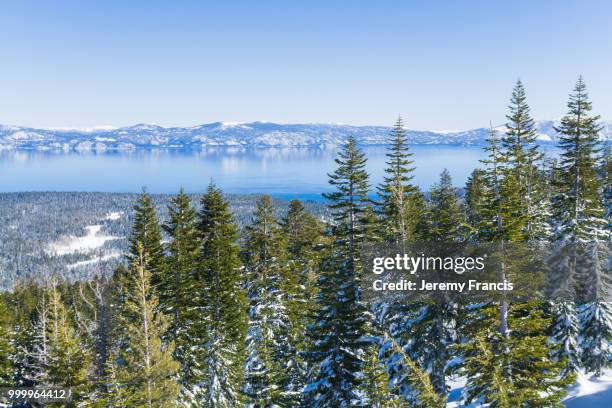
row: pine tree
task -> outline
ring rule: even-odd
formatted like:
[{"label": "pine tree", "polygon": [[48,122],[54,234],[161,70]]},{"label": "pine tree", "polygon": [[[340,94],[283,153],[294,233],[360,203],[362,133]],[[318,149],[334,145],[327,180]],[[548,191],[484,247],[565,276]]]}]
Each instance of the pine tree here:
[{"label": "pine tree", "polygon": [[381,230],[384,239],[391,242],[405,243],[413,240],[418,231],[418,222],[422,213],[423,203],[422,196],[417,187],[411,183],[414,171],[412,155],[409,151],[406,132],[403,126],[402,118],[398,117],[395,125],[391,131],[389,138],[390,146],[386,155],[387,159],[383,182],[378,188],[380,202]]},{"label": "pine tree", "polygon": [[542,155],[539,151],[536,142],[536,131],[535,122],[531,116],[523,84],[519,79],[513,90],[509,108],[510,112],[507,116],[506,132],[501,144],[505,158],[506,172],[512,173],[505,178],[509,183],[505,186],[512,189],[520,199],[516,202],[519,206],[518,210],[525,222],[522,231],[527,239],[539,239],[546,228],[546,209],[539,206],[542,195],[538,181],[538,162],[542,159]]},{"label": "pine tree", "polygon": [[460,242],[465,238],[466,226],[462,211],[458,201],[455,189],[452,184],[452,180],[450,174],[447,169],[444,169],[440,176],[440,180],[438,184],[432,186],[429,210],[427,215],[428,221],[426,237],[431,241],[438,242]]},{"label": "pine tree", "polygon": [[[563,388],[573,380],[572,374],[559,379],[565,360],[551,358],[559,347],[550,344],[547,335],[547,329],[552,322],[544,312],[544,302],[511,303],[503,296],[496,301],[470,308],[466,321],[471,323],[463,329],[464,341],[460,349],[464,360],[462,367],[468,379],[466,388],[469,402],[489,403],[493,406],[509,407],[524,405],[546,406],[558,404],[565,392]],[[492,127],[487,148],[489,155],[487,160],[484,214],[484,221],[479,228],[478,240],[483,243],[494,242],[502,261],[497,265],[501,280],[523,281],[533,259],[528,247],[524,247],[524,243],[546,238],[545,219],[548,215],[547,209],[535,205],[542,200],[540,194],[548,194],[542,187],[541,174],[536,165],[541,158],[535,145],[535,128],[527,106],[523,87],[519,82],[514,90],[508,117],[507,132],[500,144]]]},{"label": "pine tree", "polygon": [[[403,375],[406,377],[405,382],[411,385],[410,395],[408,395],[410,407],[421,408],[444,408],[446,405],[446,397],[438,394],[435,390],[429,375],[419,367],[419,366],[391,336],[385,334],[383,338],[383,344],[379,353],[388,355],[387,361],[394,362],[394,365],[403,367]],[[392,381],[396,387],[399,385]]]},{"label": "pine tree", "polygon": [[484,227],[487,220],[487,196],[490,192],[488,190],[489,186],[486,179],[487,175],[485,171],[481,169],[475,169],[468,178],[466,185],[465,205],[466,219],[472,231],[472,235],[477,235],[480,231],[480,227]]},{"label": "pine tree", "polygon": [[[576,293],[577,280],[595,278],[597,290],[601,292],[587,308],[582,317],[584,350],[583,361],[587,370],[600,374],[602,369],[610,364],[610,348],[609,343],[612,338],[612,317],[609,306],[603,301],[610,290],[610,282],[597,271],[602,267],[595,262],[601,255],[589,253],[588,246],[601,241],[608,241],[610,236],[609,223],[606,219],[606,211],[603,204],[601,183],[597,173],[601,150],[598,135],[601,129],[597,123],[599,116],[590,115],[592,108],[584,82],[580,76],[568,101],[568,114],[562,118],[559,126],[555,129],[559,134],[559,145],[562,150],[560,159],[553,201],[554,205],[555,237],[559,255],[553,264],[561,273],[571,295]],[[563,346],[561,355],[567,359],[569,371],[576,371],[578,349],[576,345],[578,335],[576,325],[576,312],[573,304],[568,304],[557,310],[557,323],[554,327],[554,338]],[[593,247],[595,251],[601,252],[604,248]]]},{"label": "pine tree", "polygon": [[269,407],[294,406],[298,393],[287,390],[290,380],[288,367],[284,366],[294,345],[289,344],[290,321],[287,312],[288,301],[287,294],[284,290],[286,274],[285,260],[286,256],[281,229],[275,217],[271,196],[264,195],[256,204],[252,224],[246,227],[246,236],[244,261],[248,278],[248,288],[250,305],[249,312],[249,331],[247,341],[248,358],[246,364],[246,379],[245,392],[254,406]]},{"label": "pine tree", "polygon": [[[286,345],[288,360],[284,363],[288,370],[289,380],[287,390],[295,392],[301,392],[307,384],[309,369],[305,356],[307,351],[312,348],[312,341],[307,329],[312,326],[316,312],[316,308],[318,265],[323,244],[322,229],[321,225],[313,215],[307,212],[303,204],[298,200],[291,200],[287,214],[281,221],[281,227],[287,254],[287,274],[283,290],[287,297],[287,313],[289,320],[289,340]],[[302,392],[300,404],[305,406]]]},{"label": "pine tree", "polygon": [[158,287],[161,308],[171,319],[170,326],[163,340],[172,341],[175,345],[173,356],[181,365],[180,373],[181,399],[188,403],[194,393],[194,387],[197,377],[193,372],[195,366],[191,349],[193,345],[189,336],[190,326],[199,319],[194,301],[197,297],[197,289],[201,284],[196,273],[198,267],[200,248],[196,219],[197,213],[188,196],[181,187],[179,194],[172,198],[168,207],[169,219],[167,223],[162,226],[170,239],[166,247],[168,255],[164,261],[165,278]]},{"label": "pine tree", "polygon": [[314,348],[310,355],[317,370],[306,390],[309,394],[313,407],[344,407],[353,405],[360,399],[356,391],[360,383],[364,354],[365,337],[368,333],[368,316],[365,308],[360,299],[359,287],[361,268],[359,257],[359,251],[364,238],[365,227],[363,220],[364,208],[369,204],[368,193],[368,175],[365,169],[366,159],[363,153],[358,149],[355,139],[350,137],[336,158],[337,168],[334,173],[329,175],[331,185],[335,187],[335,191],[324,195],[330,202],[329,206],[333,213],[335,223],[330,254],[323,262],[319,285],[317,324],[313,328]]},{"label": "pine tree", "polygon": [[480,330],[473,331],[471,339],[460,346],[464,353],[463,367],[468,378],[466,389],[467,403],[489,404],[493,407],[508,408],[520,406],[559,406],[566,392],[565,388],[574,381],[573,376],[559,377],[564,361],[552,361],[549,356],[551,351],[545,329],[551,322],[546,316],[539,301],[531,301],[515,305],[509,310],[508,323],[512,330],[511,335],[507,336],[500,332],[497,327],[499,309],[492,305],[481,309]]},{"label": "pine tree", "polygon": [[14,359],[13,357],[14,377],[12,384],[24,387],[31,387],[36,385],[34,378],[38,378],[37,367],[38,355],[37,350],[39,345],[37,335],[37,324],[39,320],[39,306],[42,300],[46,298],[45,293],[36,285],[29,281],[23,281],[16,284],[14,289],[10,296],[7,300],[9,309],[13,312],[11,318],[12,324]]},{"label": "pine tree", "polygon": [[242,286],[244,279],[239,258],[238,233],[229,205],[218,188],[212,182],[201,200],[201,208],[198,214],[198,230],[200,238],[200,265],[197,271],[197,280],[202,283],[197,290],[196,308],[197,318],[189,332],[192,343],[197,345],[193,351],[199,371],[197,384],[200,391],[193,397],[197,406],[232,408],[243,404],[241,389],[244,377],[245,347],[248,320],[247,310],[248,306],[245,292]]},{"label": "pine tree", "polygon": [[379,356],[379,349],[378,345],[373,345],[367,351],[364,366],[364,380],[359,389],[363,395],[363,403],[369,407],[376,408],[399,408],[408,407],[407,403],[390,388],[390,380],[383,361]]},{"label": "pine tree", "polygon": [[45,321],[41,327],[45,329],[44,338],[45,344],[41,345],[41,349],[44,349],[44,354],[39,355],[44,358],[39,360],[41,376],[38,378],[41,383],[49,386],[71,388],[72,400],[66,403],[49,404],[49,406],[62,406],[74,407],[78,406],[88,399],[90,384],[88,376],[88,370],[91,359],[89,352],[79,334],[74,328],[74,324],[62,299],[57,283],[51,282],[47,290],[46,300],[41,308],[41,321]]},{"label": "pine tree", "polygon": [[[415,302],[416,311],[410,333],[414,339],[408,348],[409,353],[430,375],[434,390],[440,395],[446,395],[447,391],[446,381],[448,362],[452,357],[451,352],[451,346],[456,340],[455,328],[456,316],[456,305],[446,299],[435,297],[426,302]],[[454,243],[461,242],[465,237],[465,222],[449,172],[445,169],[441,174],[439,183],[433,186],[431,190],[431,197],[428,212],[428,228],[426,235],[430,242],[441,243]]]},{"label": "pine tree", "polygon": [[129,262],[132,263],[140,257],[139,250],[139,245],[141,245],[146,256],[145,257],[147,263],[144,267],[152,276],[152,282],[154,286],[161,284],[163,272],[163,250],[161,240],[161,230],[152,200],[151,196],[147,193],[143,191],[134,207],[134,221],[132,233],[129,239],[129,253],[127,257]]},{"label": "pine tree", "polygon": [[9,386],[14,384],[13,364],[11,358],[14,352],[13,345],[11,340],[12,336],[8,310],[6,305],[2,296],[0,294],[0,386]]},{"label": "pine tree", "polygon": [[180,365],[171,358],[174,348],[173,343],[164,343],[162,339],[169,326],[169,318],[159,311],[158,300],[151,285],[152,273],[146,267],[151,264],[143,244],[136,242],[135,250],[138,256],[132,260],[128,272],[120,277],[124,298],[118,309],[116,324],[122,328],[121,345],[112,358],[114,382],[109,386],[109,398],[112,406],[139,406],[151,408],[176,406],[179,388],[175,379]]}]

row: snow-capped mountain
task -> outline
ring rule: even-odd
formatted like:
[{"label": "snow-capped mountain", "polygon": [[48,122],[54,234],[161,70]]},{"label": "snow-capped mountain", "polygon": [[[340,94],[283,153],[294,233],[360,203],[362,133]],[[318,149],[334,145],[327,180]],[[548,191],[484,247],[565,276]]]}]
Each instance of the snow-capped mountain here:
[{"label": "snow-capped mountain", "polygon": [[[363,145],[382,145],[387,143],[390,128],[383,126],[358,126],[331,124],[278,124],[266,122],[238,123],[216,122],[192,127],[165,127],[149,124],[142,124],[119,128],[104,127],[82,130],[60,129],[42,129],[26,127],[0,125],[0,150],[19,150],[23,149],[76,151],[89,150],[126,150],[142,148],[164,148],[197,149],[210,146],[274,147],[339,145],[351,134]],[[408,136],[411,144],[442,145],[483,145],[489,129],[479,128],[465,131],[430,131],[408,130]],[[554,143],[557,139],[553,121],[538,121],[538,140],[542,143]],[[612,122],[608,121],[603,123],[602,139],[609,140],[612,135]],[[498,131],[503,132],[503,126]]]}]

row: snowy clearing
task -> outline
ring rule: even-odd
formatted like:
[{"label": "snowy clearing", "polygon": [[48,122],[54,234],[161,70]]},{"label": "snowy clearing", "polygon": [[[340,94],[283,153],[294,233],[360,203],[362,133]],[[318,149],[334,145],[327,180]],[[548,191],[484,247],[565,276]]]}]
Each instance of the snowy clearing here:
[{"label": "snowy clearing", "polygon": [[50,254],[60,256],[75,253],[86,253],[91,251],[104,245],[107,241],[119,239],[119,237],[108,235],[101,235],[99,233],[103,225],[94,225],[85,227],[87,232],[85,236],[78,237],[74,236],[61,237],[59,240],[49,245],[46,252]]},{"label": "snowy clearing", "polygon": [[[604,374],[598,378],[594,378],[581,372],[578,375],[577,383],[569,389],[568,396],[564,399],[564,403],[567,408],[587,408],[612,407],[612,370],[606,370]],[[475,404],[463,405],[461,399],[463,390],[465,386],[465,378],[461,378],[448,382],[451,389],[448,400],[447,408],[476,408],[483,405]]]},{"label": "snowy clearing", "polygon": [[105,220],[109,220],[112,221],[120,219],[120,218],[123,213],[124,212],[110,212],[105,218]]}]

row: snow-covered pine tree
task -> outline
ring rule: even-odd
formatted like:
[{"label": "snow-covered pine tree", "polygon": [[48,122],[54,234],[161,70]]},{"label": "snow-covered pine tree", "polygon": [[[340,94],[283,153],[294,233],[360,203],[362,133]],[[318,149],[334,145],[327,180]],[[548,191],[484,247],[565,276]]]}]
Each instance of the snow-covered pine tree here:
[{"label": "snow-covered pine tree", "polygon": [[9,298],[9,310],[13,311],[11,316],[13,335],[13,347],[14,353],[13,357],[14,377],[12,385],[27,387],[35,386],[34,378],[38,377],[37,368],[37,357],[38,341],[37,334],[41,332],[36,330],[39,319],[39,305],[43,298],[46,298],[43,291],[36,285],[31,282],[19,282],[15,286]]},{"label": "snow-covered pine tree", "polygon": [[7,306],[2,295],[0,293],[0,386],[10,386],[14,385],[14,380],[13,365],[11,359],[13,356],[12,332],[11,323],[9,319],[9,314]]},{"label": "snow-covered pine tree", "polygon": [[369,190],[368,175],[365,169],[366,157],[359,149],[354,138],[350,136],[335,160],[338,168],[329,176],[331,184],[336,190],[323,196],[330,201],[329,206],[334,216],[333,239],[330,250],[330,255],[322,263],[321,275],[319,279],[318,314],[312,332],[314,347],[310,354],[312,363],[317,365],[313,378],[306,389],[314,407],[348,407],[359,403],[358,387],[361,382],[364,352],[367,341],[369,316],[360,298],[360,249],[364,235],[364,208],[370,203],[367,195]]},{"label": "snow-covered pine tree", "polygon": [[196,305],[197,289],[201,284],[196,273],[199,261],[200,247],[196,219],[197,214],[196,210],[191,204],[190,198],[181,187],[178,195],[172,198],[168,207],[169,220],[162,227],[169,237],[169,241],[166,245],[167,255],[164,262],[165,278],[157,287],[160,298],[160,305],[163,312],[171,318],[169,329],[166,333],[164,340],[173,342],[175,346],[173,358],[180,363],[179,382],[181,389],[180,401],[188,407],[195,392],[194,387],[197,381],[197,376],[194,372],[197,366],[194,362],[192,350],[193,345],[189,335],[190,328],[199,318]]},{"label": "snow-covered pine tree", "polygon": [[389,135],[389,145],[384,178],[382,184],[377,187],[380,202],[379,207],[381,230],[380,234],[385,241],[404,243],[415,240],[415,236],[418,232],[418,223],[421,217],[424,205],[423,198],[417,187],[411,183],[414,171],[412,155],[409,150],[406,131],[400,115],[397,120]]},{"label": "snow-covered pine tree", "polygon": [[[280,222],[286,249],[287,276],[284,280],[283,289],[287,298],[286,304],[289,321],[289,338],[284,366],[288,373],[288,383],[286,389],[293,392],[302,392],[307,383],[309,368],[304,354],[312,347],[312,342],[307,329],[313,324],[316,308],[318,266],[323,241],[321,224],[312,214],[308,213],[300,200],[291,200],[287,213]],[[303,392],[300,396],[301,406],[305,406]]]},{"label": "snow-covered pine tree", "polygon": [[[563,269],[563,275],[568,281],[568,285],[575,285],[575,280],[581,280],[596,291],[593,301],[584,307],[584,312],[581,317],[583,346],[582,359],[586,370],[600,375],[603,368],[611,364],[612,316],[607,297],[610,292],[610,280],[602,272],[607,250],[606,244],[610,239],[610,230],[602,195],[602,187],[598,172],[601,156],[599,116],[591,115],[592,104],[589,100],[585,84],[581,76],[577,82],[567,104],[568,112],[555,129],[559,135],[559,145],[562,151],[560,156],[554,201],[555,240],[562,258],[556,260],[555,268]],[[554,337],[563,347],[563,355],[568,358],[569,369],[576,370],[578,350],[575,346],[577,340],[576,317],[573,305],[568,305],[558,311]]]},{"label": "snow-covered pine tree", "polygon": [[137,257],[133,257],[127,272],[119,277],[123,298],[121,303],[117,305],[117,314],[115,324],[121,328],[120,348],[116,349],[110,360],[114,366],[111,370],[112,378],[108,392],[108,401],[111,406],[139,406],[151,408],[175,406],[178,397],[179,387],[176,381],[179,364],[171,358],[174,348],[173,343],[164,343],[162,339],[169,326],[169,318],[159,310],[158,300],[151,283],[151,273],[146,267],[151,264],[144,246],[136,240],[135,247]]},{"label": "snow-covered pine tree", "polygon": [[246,294],[243,288],[244,278],[239,257],[238,231],[227,201],[220,190],[211,182],[201,200],[201,207],[198,213],[198,229],[200,240],[200,264],[198,269],[196,282],[202,282],[197,287],[196,308],[197,316],[188,333],[191,342],[194,346],[192,350],[199,371],[197,385],[198,391],[194,398],[196,406],[230,408],[242,405],[244,398],[241,392],[244,378],[245,347],[248,319],[247,310],[248,306]]},{"label": "snow-covered pine tree", "polygon": [[291,367],[284,366],[294,345],[289,344],[290,323],[287,306],[287,294],[284,290],[285,279],[287,275],[285,247],[280,226],[276,219],[271,197],[265,194],[257,203],[254,211],[252,223],[245,228],[244,264],[247,272],[247,281],[249,304],[249,329],[247,339],[246,381],[244,389],[249,401],[249,405],[255,407],[289,407],[297,405],[301,392],[287,389],[290,382],[289,371]]},{"label": "snow-covered pine tree", "polygon": [[[452,358],[452,344],[456,341],[457,305],[447,300],[435,297],[418,306],[410,333],[413,339],[410,345],[406,347],[408,354],[416,360],[429,374],[435,391],[443,397],[447,392],[446,378],[449,367],[448,363]],[[426,236],[429,242],[444,243],[455,243],[463,241],[466,237],[465,220],[449,173],[446,169],[441,173],[439,183],[431,187],[431,196],[427,216],[427,229]]]}]

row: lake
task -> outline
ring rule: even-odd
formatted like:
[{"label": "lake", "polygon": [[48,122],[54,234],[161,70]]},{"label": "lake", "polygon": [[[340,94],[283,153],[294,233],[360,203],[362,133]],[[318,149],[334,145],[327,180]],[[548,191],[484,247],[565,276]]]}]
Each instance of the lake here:
[{"label": "lake", "polygon": [[[225,192],[241,194],[252,193],[266,193],[281,198],[321,199],[320,193],[331,189],[327,181],[327,174],[335,169],[334,159],[338,148],[249,148],[219,147],[196,151],[170,150],[139,150],[128,152],[89,152],[85,153],[69,152],[10,151],[0,152],[0,192],[39,191],[76,191],[139,192],[145,186],[150,193],[175,193],[181,185],[189,192],[197,193],[205,190],[210,180],[214,180]],[[424,191],[436,182],[441,171],[445,168],[449,170],[456,186],[463,186],[470,173],[485,155],[481,147],[420,145],[411,147],[416,168],[414,180]],[[368,168],[373,186],[382,180],[385,163],[385,146],[368,146],[363,149],[368,157]]]}]

